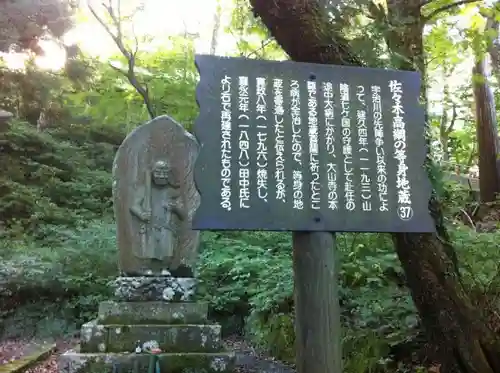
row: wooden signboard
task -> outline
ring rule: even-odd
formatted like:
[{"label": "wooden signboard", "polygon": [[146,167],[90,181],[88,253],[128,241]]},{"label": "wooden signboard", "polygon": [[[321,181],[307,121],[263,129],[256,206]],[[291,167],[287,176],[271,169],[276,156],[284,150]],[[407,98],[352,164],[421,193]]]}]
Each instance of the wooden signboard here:
[{"label": "wooden signboard", "polygon": [[289,62],[276,62],[201,55],[195,58],[201,78],[197,90],[200,113],[195,125],[195,135],[202,146],[195,170],[195,181],[202,198],[193,222],[193,228],[201,230],[245,230],[355,232],[434,232],[434,224],[427,208],[431,187],[423,165],[426,153],[423,109],[419,104],[420,79],[418,73],[412,72]]},{"label": "wooden signboard", "polygon": [[192,228],[196,230],[264,230],[293,232],[293,258],[295,287],[296,363],[298,373],[340,373],[342,369],[341,338],[334,232],[435,232],[435,226],[428,210],[431,187],[424,165],[426,151],[424,110],[419,104],[420,88],[420,75],[414,72],[290,62],[277,62],[198,55],[195,62],[200,73],[197,95],[200,113],[193,129],[201,148],[195,167],[195,182],[202,199],[193,219]]}]

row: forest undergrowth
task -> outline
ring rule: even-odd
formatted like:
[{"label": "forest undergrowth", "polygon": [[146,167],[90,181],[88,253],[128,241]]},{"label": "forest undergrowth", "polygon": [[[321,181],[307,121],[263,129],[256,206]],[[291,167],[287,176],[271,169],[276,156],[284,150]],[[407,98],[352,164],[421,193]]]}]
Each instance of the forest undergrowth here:
[{"label": "forest undergrowth", "polygon": [[[111,167],[115,149],[125,135],[102,128],[75,126],[40,133],[27,123],[15,122],[8,132],[0,134],[3,187],[0,196],[0,213],[5,223],[0,242],[0,293],[2,338],[73,336],[81,324],[94,318],[98,303],[110,297],[107,283],[117,275],[117,251],[111,201]],[[287,233],[259,232],[203,232],[198,268],[199,298],[209,302],[211,317],[222,324],[225,335],[240,334],[255,346],[286,362],[294,362],[293,307],[293,277],[291,257],[291,235]],[[432,357],[420,330],[418,317],[407,288],[390,236],[383,234],[340,234],[337,241],[338,259],[340,263],[340,299],[342,311],[344,353],[346,357],[346,372],[387,371],[403,365],[432,364]],[[447,185],[442,196],[446,209],[449,229],[458,254],[464,282],[471,291],[492,304],[497,303],[500,232],[479,233],[459,221],[459,212],[467,201],[467,192],[461,187]]]}]

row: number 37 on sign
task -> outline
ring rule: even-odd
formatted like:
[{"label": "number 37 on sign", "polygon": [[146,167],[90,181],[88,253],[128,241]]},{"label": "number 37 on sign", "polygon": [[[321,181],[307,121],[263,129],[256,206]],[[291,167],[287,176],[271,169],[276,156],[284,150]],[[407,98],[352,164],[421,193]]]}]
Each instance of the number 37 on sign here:
[{"label": "number 37 on sign", "polygon": [[424,166],[426,148],[423,108],[419,105],[420,75],[414,72],[303,63],[266,61],[198,55],[195,61],[201,77],[196,93],[200,111],[193,131],[202,147],[195,166],[195,181],[201,197],[201,203],[193,218],[193,230],[242,230],[368,232],[432,232],[436,229],[427,207],[431,192],[431,187]]}]

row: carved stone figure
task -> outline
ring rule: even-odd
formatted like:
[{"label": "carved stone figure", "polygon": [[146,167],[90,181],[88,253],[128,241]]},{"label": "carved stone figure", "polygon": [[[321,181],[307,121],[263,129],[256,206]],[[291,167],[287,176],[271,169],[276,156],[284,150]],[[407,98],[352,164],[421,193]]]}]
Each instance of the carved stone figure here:
[{"label": "carved stone figure", "polygon": [[133,253],[140,258],[160,260],[172,257],[177,243],[182,222],[186,219],[187,214],[180,198],[180,191],[179,184],[173,180],[168,162],[164,160],[159,160],[154,164],[152,172],[146,176],[146,185],[140,187],[136,194],[135,203],[131,206],[130,211],[135,217],[141,221],[141,245]]},{"label": "carved stone figure", "polygon": [[120,147],[115,158],[113,173],[113,191],[115,215],[117,224],[117,238],[120,255],[120,269],[123,275],[132,276],[150,276],[168,274],[178,277],[192,277],[199,241],[199,233],[190,229],[192,216],[199,205],[200,197],[195,187],[193,177],[193,168],[199,149],[196,139],[180,125],[167,116],[161,116],[139,127],[129,134]]}]

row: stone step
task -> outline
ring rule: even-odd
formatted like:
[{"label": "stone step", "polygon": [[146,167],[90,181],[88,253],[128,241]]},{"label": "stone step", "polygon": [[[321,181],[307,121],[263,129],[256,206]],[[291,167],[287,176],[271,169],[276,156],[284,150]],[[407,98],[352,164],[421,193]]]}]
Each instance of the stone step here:
[{"label": "stone step", "polygon": [[[80,353],[76,350],[71,350],[59,356],[58,363],[58,369],[60,373],[143,373],[148,372],[151,356],[150,354],[122,354],[104,353],[86,354]],[[231,352],[224,352],[222,353],[166,353],[157,355],[161,373],[230,373],[234,372],[235,366],[235,355]]]},{"label": "stone step", "polygon": [[201,324],[206,323],[208,312],[208,303],[178,303],[156,302],[120,302],[106,301],[99,304],[98,319],[101,324],[127,324],[131,325],[148,324]]},{"label": "stone step", "polygon": [[165,352],[216,352],[220,351],[222,347],[221,340],[221,326],[216,324],[212,325],[183,324],[179,325],[103,325],[93,321],[82,326],[81,339],[81,352],[89,353],[106,352],[134,352],[138,343],[142,346],[146,342],[154,341],[158,343],[160,349]]}]

